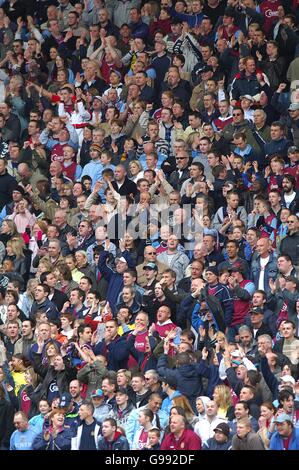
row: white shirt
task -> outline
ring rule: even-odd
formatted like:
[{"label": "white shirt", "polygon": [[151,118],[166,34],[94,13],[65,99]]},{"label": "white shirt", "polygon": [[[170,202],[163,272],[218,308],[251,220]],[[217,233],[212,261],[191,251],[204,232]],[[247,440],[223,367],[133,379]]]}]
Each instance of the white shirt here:
[{"label": "white shirt", "polygon": [[290,205],[295,198],[296,196],[296,192],[293,192],[293,193],[289,195],[285,194],[284,193],[285,204],[286,202],[286,207],[289,208],[290,206]]},{"label": "white shirt", "polygon": [[223,419],[217,416],[216,415],[211,422],[206,418],[203,419],[196,423],[195,428],[194,426],[194,431],[201,439],[203,444],[205,444],[208,439],[213,437],[214,435],[214,429],[221,423],[225,422],[227,421]]},{"label": "white shirt", "polygon": [[261,269],[259,278],[258,289],[261,290],[265,290],[264,287],[264,282],[265,266],[268,264],[270,257],[269,255],[267,258],[260,258],[260,263]]}]

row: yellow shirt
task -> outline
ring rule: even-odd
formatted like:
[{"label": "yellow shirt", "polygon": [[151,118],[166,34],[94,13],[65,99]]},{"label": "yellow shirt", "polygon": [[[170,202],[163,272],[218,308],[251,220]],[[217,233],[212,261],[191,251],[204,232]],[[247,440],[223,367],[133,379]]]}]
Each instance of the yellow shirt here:
[{"label": "yellow shirt", "polygon": [[13,378],[15,385],[15,395],[17,396],[21,387],[26,384],[25,376],[25,372],[20,372],[13,371],[11,374]]}]

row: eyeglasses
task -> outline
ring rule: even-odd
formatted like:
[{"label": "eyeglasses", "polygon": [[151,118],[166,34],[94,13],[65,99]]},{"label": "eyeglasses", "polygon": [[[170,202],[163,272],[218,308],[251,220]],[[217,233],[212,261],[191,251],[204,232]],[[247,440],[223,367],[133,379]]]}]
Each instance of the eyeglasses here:
[{"label": "eyeglasses", "polygon": [[158,253],[154,252],[147,252],[148,255],[155,255]]},{"label": "eyeglasses", "polygon": [[287,221],[288,224],[293,223],[294,225],[295,221],[290,220],[292,221]]},{"label": "eyeglasses", "polygon": [[233,117],[242,115],[242,113],[233,113],[232,115]]},{"label": "eyeglasses", "polygon": [[188,159],[188,157],[176,157],[176,160],[184,160]]},{"label": "eyeglasses", "polygon": [[149,381],[151,379],[149,377],[145,377],[145,381]]}]

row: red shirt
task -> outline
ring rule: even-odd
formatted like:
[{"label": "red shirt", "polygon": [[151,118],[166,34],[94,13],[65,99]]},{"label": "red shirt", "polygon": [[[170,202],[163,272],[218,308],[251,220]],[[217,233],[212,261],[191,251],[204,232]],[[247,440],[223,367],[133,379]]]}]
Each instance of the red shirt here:
[{"label": "red shirt", "polygon": [[264,17],[264,21],[263,26],[265,32],[267,33],[269,32],[274,21],[276,21],[278,17],[278,8],[281,4],[280,0],[276,0],[272,1],[268,0],[264,0],[259,6],[260,6],[260,10]]},{"label": "red shirt", "polygon": [[186,428],[180,438],[176,439],[173,433],[168,434],[163,441],[160,450],[178,450],[182,451],[193,450],[201,450],[201,445],[202,445],[200,437],[192,431]]}]

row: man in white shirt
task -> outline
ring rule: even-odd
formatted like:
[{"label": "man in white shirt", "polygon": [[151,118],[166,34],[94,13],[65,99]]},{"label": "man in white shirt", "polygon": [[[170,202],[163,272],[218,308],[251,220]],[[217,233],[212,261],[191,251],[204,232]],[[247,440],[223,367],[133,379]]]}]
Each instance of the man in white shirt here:
[{"label": "man in white shirt", "polygon": [[210,437],[211,439],[214,435],[214,429],[221,423],[225,422],[225,420],[221,418],[217,415],[218,411],[218,406],[215,401],[211,400],[206,403],[206,417],[198,422],[194,427],[194,431],[201,439],[204,445]]}]

